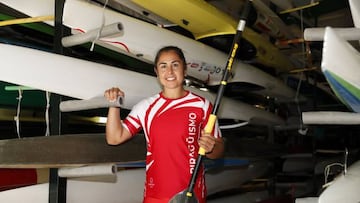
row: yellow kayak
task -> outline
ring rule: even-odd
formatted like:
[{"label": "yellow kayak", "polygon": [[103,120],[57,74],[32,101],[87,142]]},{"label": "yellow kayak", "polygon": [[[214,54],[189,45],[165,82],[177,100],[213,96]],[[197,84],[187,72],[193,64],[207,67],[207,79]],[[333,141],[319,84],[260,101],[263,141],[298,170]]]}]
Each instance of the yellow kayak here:
[{"label": "yellow kayak", "polygon": [[[203,0],[173,0],[169,1],[155,0],[150,1],[146,0],[132,0],[133,2],[146,9],[153,12],[158,15],[169,20],[190,31],[196,39],[199,39],[214,36],[230,34],[235,34],[238,22],[212,5]],[[243,34],[243,38],[250,42],[257,50],[256,58],[255,61],[264,65],[275,68],[281,72],[286,72],[295,68],[294,67],[285,55],[281,53],[279,49],[272,44],[265,38],[248,27],[246,27]]]}]

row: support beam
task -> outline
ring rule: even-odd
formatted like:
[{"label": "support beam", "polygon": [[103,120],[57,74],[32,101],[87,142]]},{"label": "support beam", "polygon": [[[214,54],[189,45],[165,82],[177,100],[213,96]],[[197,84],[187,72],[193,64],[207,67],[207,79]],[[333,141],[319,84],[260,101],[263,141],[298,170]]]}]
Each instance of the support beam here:
[{"label": "support beam", "polygon": [[114,23],[109,25],[108,25],[98,29],[88,31],[88,32],[76,34],[68,36],[62,38],[61,42],[64,47],[69,47],[77,45],[80,45],[89,42],[91,42],[100,38],[107,37],[114,35],[121,35],[123,28],[121,23]]},{"label": "support beam", "polygon": [[302,112],[302,119],[304,124],[322,124],[329,125],[333,124],[340,125],[359,125],[360,123],[360,115],[359,113],[347,112],[338,112],[328,111],[330,112],[323,111],[319,111],[317,112]]},{"label": "support beam", "polygon": [[[360,28],[333,28],[336,34],[348,41],[355,41],[360,40]],[[304,32],[304,39],[307,41],[322,41],[324,40],[325,28],[306,28]]]},{"label": "support beam", "polygon": [[84,110],[95,109],[100,108],[117,107],[121,107],[122,103],[122,97],[118,97],[115,101],[107,101],[105,97],[103,96],[98,96],[100,97],[95,97],[91,99],[85,100],[72,100],[62,101],[60,104],[60,110],[63,112],[79,111]]},{"label": "support beam", "polygon": [[55,135],[44,137],[36,137],[17,139],[0,140],[0,168],[57,168],[71,166],[80,166],[92,164],[111,163],[119,163],[123,162],[144,160],[146,156],[146,144],[143,135],[138,135],[128,142],[118,146],[107,145],[104,134],[74,134],[72,135]]}]

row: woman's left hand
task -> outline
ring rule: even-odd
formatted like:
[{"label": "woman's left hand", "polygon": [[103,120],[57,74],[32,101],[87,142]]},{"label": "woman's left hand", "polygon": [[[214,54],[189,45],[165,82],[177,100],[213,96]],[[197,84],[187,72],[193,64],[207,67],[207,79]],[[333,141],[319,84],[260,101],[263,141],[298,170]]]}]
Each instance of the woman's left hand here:
[{"label": "woman's left hand", "polygon": [[205,132],[206,131],[202,130],[200,139],[199,140],[199,146],[203,148],[207,154],[212,152],[214,149],[216,141],[215,137],[214,137],[210,134],[209,133],[205,133]]}]

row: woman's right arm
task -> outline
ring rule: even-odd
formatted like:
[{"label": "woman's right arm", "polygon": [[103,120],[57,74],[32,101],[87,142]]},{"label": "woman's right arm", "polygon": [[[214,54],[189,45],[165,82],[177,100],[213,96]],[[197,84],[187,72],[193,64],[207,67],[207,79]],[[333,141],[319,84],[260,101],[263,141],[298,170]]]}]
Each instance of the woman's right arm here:
[{"label": "woman's right arm", "polygon": [[[108,144],[113,145],[117,145],[123,143],[132,137],[131,133],[125,128],[123,126],[121,121],[120,112],[120,108],[116,107],[109,107],[106,125],[106,139]],[[118,88],[113,88],[106,90],[104,94],[105,98],[110,101],[115,101],[119,96],[123,97],[124,93]]]}]

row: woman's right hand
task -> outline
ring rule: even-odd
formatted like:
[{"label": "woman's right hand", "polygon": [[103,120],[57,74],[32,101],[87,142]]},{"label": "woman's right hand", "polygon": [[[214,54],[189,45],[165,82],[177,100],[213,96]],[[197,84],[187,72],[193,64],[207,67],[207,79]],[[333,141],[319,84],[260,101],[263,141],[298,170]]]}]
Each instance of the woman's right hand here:
[{"label": "woman's right hand", "polygon": [[104,97],[110,102],[114,102],[116,101],[118,97],[124,97],[124,92],[122,91],[117,87],[113,87],[111,88],[106,90],[104,94]]}]

